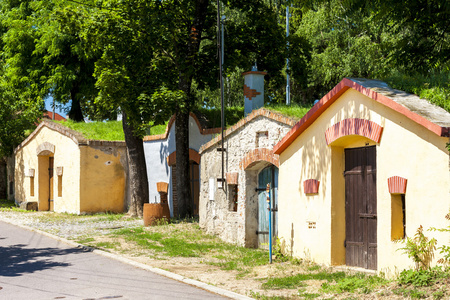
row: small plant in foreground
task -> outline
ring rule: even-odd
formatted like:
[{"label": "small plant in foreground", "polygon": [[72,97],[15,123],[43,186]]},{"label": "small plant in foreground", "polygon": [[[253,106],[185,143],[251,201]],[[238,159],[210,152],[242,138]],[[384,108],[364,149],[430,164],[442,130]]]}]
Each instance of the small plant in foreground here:
[{"label": "small plant in foreground", "polygon": [[[444,245],[438,248],[439,250],[440,248],[440,254],[443,254],[443,258],[439,259],[438,263],[440,263],[444,265],[446,267],[450,267],[450,246]],[[444,232],[450,232],[450,225],[446,227],[448,228],[435,229],[437,228],[432,228],[429,230]],[[449,213],[444,217],[448,220],[450,220],[450,213]],[[450,142],[449,144],[449,151],[450,149]]]},{"label": "small plant in foreground", "polygon": [[407,254],[410,259],[411,257],[416,264],[416,270],[422,269],[423,270],[429,268],[431,262],[434,256],[434,252],[436,248],[436,244],[437,242],[435,238],[430,239],[424,235],[422,226],[421,224],[413,238],[408,237],[405,243],[405,247],[397,249],[399,250],[403,250],[405,254]]},{"label": "small plant in foreground", "polygon": [[446,272],[440,267],[429,268],[431,269],[421,270],[405,270],[401,272],[398,280],[399,284],[404,285],[412,285],[416,287],[429,286],[433,284],[437,279],[450,277],[450,273]]},{"label": "small plant in foreground", "polygon": [[433,293],[432,292],[433,299],[441,299],[445,296],[445,292],[443,290],[439,290],[437,291]]},{"label": "small plant in foreground", "polygon": [[285,256],[283,252],[284,242],[284,240],[277,237],[274,244],[272,253],[277,260],[282,261],[284,262],[289,260],[289,257]]},{"label": "small plant in foreground", "polygon": [[322,284],[322,290],[326,292],[334,292],[339,293],[348,292],[352,293],[357,292],[366,294],[371,292],[377,287],[387,283],[389,281],[381,277],[375,276],[370,276],[360,273],[355,275],[345,276],[336,280],[335,284],[326,283]]}]

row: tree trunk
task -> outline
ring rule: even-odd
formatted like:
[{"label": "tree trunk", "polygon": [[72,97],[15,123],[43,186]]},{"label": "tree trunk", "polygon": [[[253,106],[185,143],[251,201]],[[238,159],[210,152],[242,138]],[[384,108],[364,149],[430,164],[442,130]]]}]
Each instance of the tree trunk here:
[{"label": "tree trunk", "polygon": [[1,160],[0,158],[0,199],[7,199],[7,181],[8,183],[7,176],[7,160],[6,158],[2,158]]},{"label": "tree trunk", "polygon": [[193,215],[192,205],[190,200],[191,198],[190,182],[189,169],[189,112],[180,111],[176,113],[175,131],[176,147],[176,183],[178,207],[178,218],[185,218]]},{"label": "tree trunk", "polygon": [[132,126],[128,122],[126,113],[122,112],[122,120],[128,156],[129,180],[130,185],[131,199],[128,214],[133,217],[143,217],[143,205],[148,202],[149,196],[148,181],[143,144],[142,138],[136,137],[134,135]]},{"label": "tree trunk", "polygon": [[178,88],[185,93],[185,103],[176,111],[175,137],[176,141],[176,170],[178,210],[178,218],[184,218],[193,215],[193,210],[191,198],[189,163],[189,112],[193,105],[194,100],[191,94],[192,79],[195,72],[195,60],[198,54],[202,33],[207,13],[207,9],[209,4],[209,0],[197,0],[195,3],[194,19],[189,34],[190,38],[188,39],[185,60],[179,71],[179,79]]},{"label": "tree trunk", "polygon": [[76,122],[82,122],[84,121],[83,114],[81,108],[81,104],[79,98],[77,97],[78,91],[78,87],[75,86],[71,91],[71,99],[72,99],[70,111],[69,110],[68,116],[70,119]]}]

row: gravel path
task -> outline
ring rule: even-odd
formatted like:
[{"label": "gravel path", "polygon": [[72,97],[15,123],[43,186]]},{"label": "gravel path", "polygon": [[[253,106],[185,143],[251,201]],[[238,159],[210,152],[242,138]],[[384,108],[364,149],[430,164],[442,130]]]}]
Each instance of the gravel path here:
[{"label": "gravel path", "polygon": [[143,224],[142,219],[128,218],[129,219],[112,220],[106,215],[84,216],[78,216],[75,218],[71,218],[69,214],[67,218],[54,221],[49,221],[49,218],[45,218],[47,214],[54,214],[51,212],[27,212],[27,213],[11,211],[0,211],[0,219],[16,225],[24,225],[54,234],[60,237],[73,240],[95,233],[96,235],[101,234],[107,234],[114,230],[121,228],[126,228],[135,227]]}]

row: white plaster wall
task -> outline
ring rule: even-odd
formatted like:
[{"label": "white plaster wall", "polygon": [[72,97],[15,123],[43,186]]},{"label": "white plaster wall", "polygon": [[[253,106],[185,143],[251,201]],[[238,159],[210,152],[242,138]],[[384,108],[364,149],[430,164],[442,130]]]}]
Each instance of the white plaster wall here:
[{"label": "white plaster wall", "polygon": [[[159,203],[160,199],[156,184],[158,182],[169,182],[168,195],[169,206],[172,214],[173,208],[172,176],[172,168],[167,165],[167,157],[176,150],[175,133],[175,122],[173,122],[166,139],[162,139],[153,141],[144,141],[144,149],[149,187],[149,203]],[[198,125],[191,115],[189,118],[189,147],[194,150],[198,151],[203,144],[209,141],[213,138],[213,134],[201,134]]]},{"label": "white plaster wall", "polygon": [[[148,182],[149,186],[149,203],[159,202],[159,195],[156,184],[158,182],[166,182],[170,183],[171,168],[167,164],[167,157],[170,153],[174,151],[175,147],[174,132],[174,125],[169,134],[168,138],[163,140],[149,141],[144,142],[144,150],[147,169]],[[169,195],[171,192],[169,190]]]},{"label": "white plaster wall", "polygon": [[[20,203],[24,201],[29,202],[39,201],[39,178],[40,174],[39,169],[38,156],[36,152],[37,147],[45,142],[49,142],[55,146],[54,159],[54,183],[53,187],[54,203],[54,211],[59,212],[76,213],[80,213],[80,151],[78,145],[70,138],[54,130],[44,126],[23,148],[19,149],[15,155],[15,192],[16,202]],[[35,169],[34,190],[34,196],[30,196],[30,177],[25,175],[25,170]],[[58,177],[56,174],[56,167],[63,167],[62,186],[62,197],[58,197]]]}]

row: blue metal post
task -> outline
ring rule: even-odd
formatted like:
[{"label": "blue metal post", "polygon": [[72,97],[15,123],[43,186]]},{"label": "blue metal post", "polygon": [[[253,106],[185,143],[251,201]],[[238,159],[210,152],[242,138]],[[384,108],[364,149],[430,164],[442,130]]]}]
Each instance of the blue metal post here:
[{"label": "blue metal post", "polygon": [[269,263],[272,263],[272,216],[271,218],[272,213],[271,196],[270,189],[270,185],[268,182],[266,189],[267,194],[267,198],[269,214]]}]

